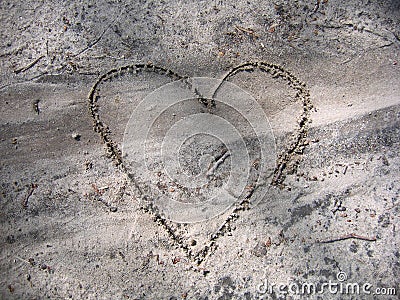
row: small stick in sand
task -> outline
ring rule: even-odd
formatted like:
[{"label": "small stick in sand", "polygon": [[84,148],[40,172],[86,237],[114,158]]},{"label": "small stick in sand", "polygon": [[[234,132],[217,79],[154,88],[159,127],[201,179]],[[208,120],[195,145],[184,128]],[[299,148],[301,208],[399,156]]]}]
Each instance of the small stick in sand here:
[{"label": "small stick in sand", "polygon": [[350,239],[357,239],[367,241],[375,241],[377,240],[376,237],[371,238],[369,237],[362,236],[352,233],[347,235],[346,235],[336,238],[323,241],[319,241],[319,243],[333,243],[333,242],[345,240]]}]

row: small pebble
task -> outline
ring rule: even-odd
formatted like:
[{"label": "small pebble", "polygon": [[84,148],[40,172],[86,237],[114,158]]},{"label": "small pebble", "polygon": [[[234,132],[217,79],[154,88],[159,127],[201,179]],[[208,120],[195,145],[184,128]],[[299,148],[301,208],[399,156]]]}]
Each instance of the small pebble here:
[{"label": "small pebble", "polygon": [[81,137],[81,135],[77,133],[73,133],[72,136],[72,138],[76,140],[76,141],[80,141]]}]

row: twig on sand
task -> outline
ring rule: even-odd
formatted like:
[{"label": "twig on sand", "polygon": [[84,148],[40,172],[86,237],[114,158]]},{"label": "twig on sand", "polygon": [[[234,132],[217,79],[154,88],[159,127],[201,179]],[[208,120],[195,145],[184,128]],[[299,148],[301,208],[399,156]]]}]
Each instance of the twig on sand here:
[{"label": "twig on sand", "polygon": [[73,55],[72,56],[72,57],[76,57],[80,55],[93,47],[102,39],[105,34],[111,27],[115,22],[119,16],[115,18],[114,18],[105,28],[102,32],[94,41],[90,43],[84,48],[77,53]]},{"label": "twig on sand", "polygon": [[219,166],[221,164],[225,161],[225,159],[229,157],[230,155],[230,154],[227,150],[214,164],[211,168],[207,171],[206,176],[210,176],[213,175],[216,170]]},{"label": "twig on sand", "polygon": [[339,241],[341,241],[349,239],[357,239],[367,241],[375,241],[377,240],[376,237],[372,237],[372,238],[359,235],[352,233],[347,235],[341,236],[337,238],[321,241],[318,242],[321,243],[331,243]]},{"label": "twig on sand", "polygon": [[18,74],[26,71],[30,69],[31,68],[41,60],[44,56],[45,55],[43,55],[39,57],[26,66],[21,68],[14,71],[15,74]]},{"label": "twig on sand", "polygon": [[24,200],[22,204],[23,208],[27,208],[28,206],[29,198],[30,198],[34,191],[38,186],[37,184],[33,183],[30,186],[30,188],[27,195]]},{"label": "twig on sand", "polygon": [[315,14],[318,10],[320,5],[320,0],[317,0],[313,10],[311,14],[311,15]]},{"label": "twig on sand", "polygon": [[234,28],[239,32],[243,32],[248,34],[256,38],[258,38],[258,36],[254,30],[250,28],[245,28],[241,26],[235,25]]},{"label": "twig on sand", "polygon": [[76,57],[87,51],[89,49],[96,45],[102,38],[108,29],[111,27],[112,23],[108,25],[98,37],[97,39],[92,42],[87,46],[78,52],[77,54],[73,55],[72,56],[72,57]]},{"label": "twig on sand", "polygon": [[26,263],[30,265],[31,265],[31,261],[30,263],[29,261],[22,258],[18,256],[15,256],[15,258],[22,262]]}]

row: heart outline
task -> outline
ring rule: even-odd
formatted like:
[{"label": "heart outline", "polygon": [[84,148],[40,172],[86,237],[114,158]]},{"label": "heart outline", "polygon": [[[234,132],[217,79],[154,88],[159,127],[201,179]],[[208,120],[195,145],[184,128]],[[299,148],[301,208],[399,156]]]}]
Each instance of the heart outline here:
[{"label": "heart outline", "polygon": [[[163,227],[171,238],[174,243],[183,250],[187,257],[193,262],[199,265],[217,248],[217,240],[229,230],[231,224],[237,220],[241,211],[248,210],[250,206],[251,193],[245,198],[239,201],[226,219],[197,253],[193,253],[189,245],[177,233],[169,221],[160,214],[157,209],[148,199],[148,194],[151,192],[143,189],[124,165],[122,158],[122,152],[110,136],[111,132],[109,128],[102,120],[98,111],[98,101],[100,97],[98,94],[98,88],[101,83],[123,75],[125,73],[152,72],[169,77],[174,80],[181,80],[191,88],[191,84],[187,76],[182,76],[170,69],[155,65],[150,62],[146,64],[132,64],[112,69],[100,76],[90,90],[88,95],[89,105],[89,112],[93,120],[93,130],[99,134],[106,149],[107,154],[118,168],[126,174],[136,190],[136,197],[143,200],[147,205],[141,207],[142,210],[152,216],[154,221]],[[311,122],[310,113],[313,106],[310,99],[310,93],[305,84],[290,72],[278,65],[261,61],[244,63],[234,67],[223,76],[219,84],[216,88],[210,101],[204,98],[194,90],[198,97],[198,100],[210,111],[215,103],[213,99],[218,90],[227,79],[243,71],[253,71],[257,69],[270,75],[274,78],[282,78],[286,80],[290,87],[296,91],[295,98],[301,101],[303,109],[298,123],[299,127],[293,134],[293,141],[278,156],[271,185],[280,186],[284,186],[285,170],[290,162],[296,154],[301,154],[303,149],[306,144],[306,139],[308,132],[308,126]]]}]

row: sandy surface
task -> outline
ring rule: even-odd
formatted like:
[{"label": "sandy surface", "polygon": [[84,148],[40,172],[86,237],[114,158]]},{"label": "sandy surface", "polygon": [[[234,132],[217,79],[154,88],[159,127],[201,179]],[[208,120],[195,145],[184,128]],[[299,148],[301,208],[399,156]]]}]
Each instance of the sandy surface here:
[{"label": "sandy surface", "polygon": [[[399,216],[400,168],[400,6],[398,1],[292,1],[290,5],[279,1],[200,1],[192,3],[170,1],[129,3],[125,1],[87,1],[63,3],[55,1],[1,2],[0,57],[0,142],[1,156],[0,233],[0,291],[2,299],[298,299],[398,299],[400,292]],[[124,134],[132,112],[147,95],[176,79],[161,72],[122,72],[120,66],[143,64],[159,66],[183,76],[221,78],[234,67],[249,61],[281,66],[281,73],[274,77],[256,67],[226,79],[253,96],[269,121],[276,146],[265,197],[256,206],[251,197],[244,206],[237,203],[223,214],[201,223],[178,224],[169,220],[161,213],[145,207],[160,193],[177,193],[168,178],[138,180],[135,168],[126,169],[117,156],[123,145]],[[198,101],[174,111],[168,109],[159,120],[155,138],[174,122],[173,116],[189,112],[219,114],[238,123],[242,119],[217,105],[210,111]],[[183,150],[187,172],[201,168],[199,149],[217,150],[204,145]],[[88,94],[101,76],[114,69],[110,80],[103,81],[96,89],[95,115]],[[236,161],[226,159],[218,170],[220,177],[213,179],[216,187]],[[294,78],[306,83],[299,98],[289,82]],[[110,127],[107,132],[108,146],[104,142],[104,131],[93,125],[93,117]],[[302,293],[303,284],[314,284],[321,293]],[[249,142],[249,154],[257,155],[256,146]],[[281,74],[291,74],[290,80]]]}]

